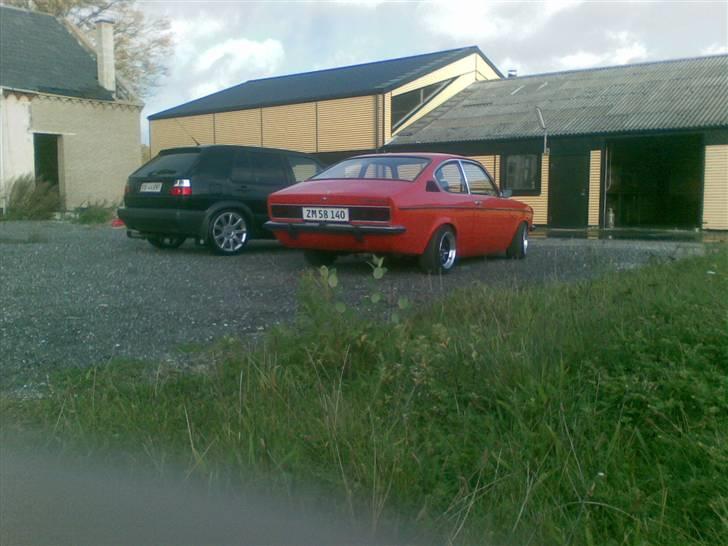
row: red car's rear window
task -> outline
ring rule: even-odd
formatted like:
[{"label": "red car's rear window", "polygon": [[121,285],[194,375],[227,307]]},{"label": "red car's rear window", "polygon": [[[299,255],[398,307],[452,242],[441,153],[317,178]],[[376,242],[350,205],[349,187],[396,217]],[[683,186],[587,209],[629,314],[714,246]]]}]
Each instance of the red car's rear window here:
[{"label": "red car's rear window", "polygon": [[430,161],[428,158],[408,156],[366,156],[344,160],[323,171],[312,178],[312,180],[335,179],[367,179],[413,181],[422,171]]}]

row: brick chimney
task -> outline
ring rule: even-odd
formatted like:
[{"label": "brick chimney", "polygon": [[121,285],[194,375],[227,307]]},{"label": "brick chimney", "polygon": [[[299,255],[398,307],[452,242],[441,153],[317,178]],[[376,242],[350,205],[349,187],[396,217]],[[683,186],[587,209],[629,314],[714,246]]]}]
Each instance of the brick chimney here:
[{"label": "brick chimney", "polygon": [[113,22],[105,19],[100,19],[96,21],[96,41],[97,69],[98,81],[101,86],[115,94],[116,88],[115,61],[114,50],[114,39]]}]

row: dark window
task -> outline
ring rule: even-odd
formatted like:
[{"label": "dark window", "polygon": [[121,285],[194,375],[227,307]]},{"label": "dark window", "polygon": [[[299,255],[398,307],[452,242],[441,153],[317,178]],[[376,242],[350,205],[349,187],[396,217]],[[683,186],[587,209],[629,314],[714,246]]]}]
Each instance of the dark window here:
[{"label": "dark window", "polygon": [[251,164],[250,155],[247,151],[240,151],[236,154],[232,169],[231,177],[234,182],[248,182],[253,180],[253,176]]},{"label": "dark window", "polygon": [[436,171],[435,176],[438,185],[445,191],[452,193],[468,193],[466,185],[460,168],[456,162],[449,162],[442,166]]},{"label": "dark window", "polygon": [[133,175],[138,177],[157,176],[166,176],[185,175],[200,156],[199,151],[191,151],[189,152],[183,152],[159,155],[138,169]]},{"label": "dark window", "polygon": [[392,97],[391,125],[394,128],[399,124],[404,121],[431,99],[453,80],[446,81],[437,83]]},{"label": "dark window", "polygon": [[229,149],[213,149],[215,148],[204,151],[197,168],[197,172],[202,175],[217,179],[226,179],[230,176],[234,152]]},{"label": "dark window", "polygon": [[488,174],[479,166],[473,163],[463,162],[462,164],[465,175],[467,178],[469,189],[472,194],[498,196],[498,192]]},{"label": "dark window", "polygon": [[308,179],[320,172],[321,166],[315,161],[309,158],[301,156],[290,154],[287,158],[293,173],[296,182],[300,182]]},{"label": "dark window", "polygon": [[255,181],[260,184],[275,186],[283,186],[288,184],[288,178],[285,166],[279,154],[264,152],[257,152],[252,155],[253,169],[255,177]]},{"label": "dark window", "polygon": [[514,195],[539,195],[541,190],[541,179],[539,155],[537,154],[506,155],[502,160],[502,172],[501,179],[502,189],[511,189]]}]

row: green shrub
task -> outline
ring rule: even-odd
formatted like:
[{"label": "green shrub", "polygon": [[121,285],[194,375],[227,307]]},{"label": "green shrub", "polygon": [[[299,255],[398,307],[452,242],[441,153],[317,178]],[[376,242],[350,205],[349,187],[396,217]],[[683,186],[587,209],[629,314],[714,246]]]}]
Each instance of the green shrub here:
[{"label": "green shrub", "polygon": [[58,211],[61,205],[58,187],[42,180],[37,180],[28,174],[14,179],[9,182],[9,192],[6,212],[3,219],[10,220],[46,220],[52,218],[54,212]]},{"label": "green shrub", "polygon": [[90,204],[88,206],[77,209],[77,217],[75,222],[81,224],[104,224],[110,222],[113,217],[115,207],[109,205],[105,202]]}]

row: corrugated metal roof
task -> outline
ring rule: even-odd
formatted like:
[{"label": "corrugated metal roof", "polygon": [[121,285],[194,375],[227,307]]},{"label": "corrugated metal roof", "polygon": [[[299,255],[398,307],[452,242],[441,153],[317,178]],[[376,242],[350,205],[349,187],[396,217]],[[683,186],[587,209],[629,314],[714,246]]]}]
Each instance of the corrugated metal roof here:
[{"label": "corrugated metal roof", "polygon": [[113,100],[113,95],[98,84],[96,60],[95,56],[79,43],[62,22],[49,15],[0,5],[0,86],[11,88],[70,96],[106,100]]},{"label": "corrugated metal roof", "polygon": [[374,94],[388,91],[474,53],[480,54],[499,75],[497,68],[485,57],[477,46],[472,46],[450,50],[350,66],[248,81],[241,84],[149,116],[150,120],[260,107]]},{"label": "corrugated metal roof", "polygon": [[622,133],[659,130],[728,127],[728,55],[715,56],[537,75],[473,83],[461,93],[398,134],[389,144],[395,146],[419,143],[436,143],[450,141],[500,140],[543,136],[535,108],[540,107],[550,136]]}]

